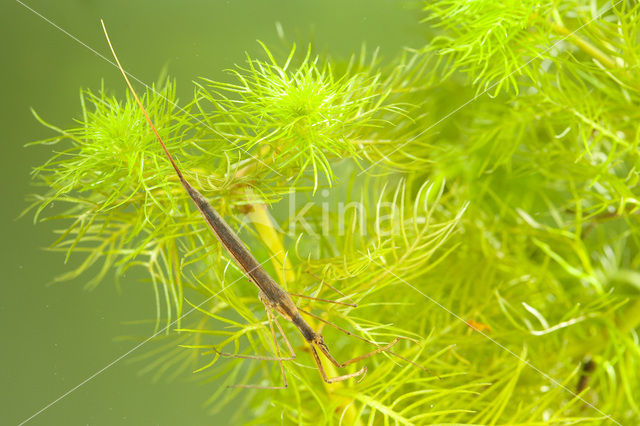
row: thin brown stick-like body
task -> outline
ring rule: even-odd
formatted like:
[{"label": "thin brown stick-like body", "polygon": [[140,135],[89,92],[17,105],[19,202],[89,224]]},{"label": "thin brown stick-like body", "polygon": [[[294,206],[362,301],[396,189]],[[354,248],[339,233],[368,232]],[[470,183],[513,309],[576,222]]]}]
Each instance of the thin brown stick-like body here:
[{"label": "thin brown stick-like body", "polygon": [[[125,80],[128,87],[154,133],[165,154],[175,171],[182,185],[211,229],[236,263],[245,274],[259,289],[259,298],[266,307],[272,339],[277,357],[243,356],[218,352],[221,355],[243,358],[267,360],[275,360],[279,362],[285,386],[279,387],[265,387],[271,389],[286,388],[287,384],[282,361],[290,360],[295,358],[295,354],[281,327],[271,313],[274,309],[278,314],[296,326],[304,338],[310,345],[313,357],[324,380],[328,383],[333,383],[355,377],[363,377],[367,370],[365,366],[353,373],[331,378],[326,375],[316,348],[335,366],[341,368],[369,357],[377,353],[385,351],[397,356],[388,349],[401,339],[395,338],[391,343],[381,346],[365,339],[360,339],[379,347],[376,350],[341,363],[332,356],[321,334],[315,332],[312,328],[302,317],[290,294],[281,288],[254,257],[232,229],[204,197],[187,182],[163,141],[128,78],[119,61],[108,35],[104,22],[100,20],[108,43],[117,65]],[[275,322],[288,347],[291,356],[286,358],[281,357],[272,322]],[[327,300],[300,295],[299,296],[323,301]],[[404,358],[399,357],[423,369],[424,368]],[[337,327],[340,330],[350,335],[356,336]],[[244,386],[240,387],[259,387],[261,386]],[[341,302],[331,302],[349,305]],[[322,321],[334,326],[326,321]]]}]

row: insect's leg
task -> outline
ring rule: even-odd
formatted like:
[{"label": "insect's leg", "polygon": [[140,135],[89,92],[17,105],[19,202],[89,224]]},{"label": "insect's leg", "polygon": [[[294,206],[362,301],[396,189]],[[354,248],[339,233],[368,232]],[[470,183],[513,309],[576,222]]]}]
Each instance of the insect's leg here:
[{"label": "insect's leg", "polygon": [[[231,385],[227,387],[236,388],[248,388],[271,389],[286,389],[288,385],[284,368],[283,361],[295,360],[296,356],[291,345],[276,318],[272,314],[270,309],[266,308],[272,340],[274,346],[276,357],[266,357],[246,355],[239,355],[219,352],[215,351],[222,356],[238,358],[263,360],[274,361],[272,360],[278,361],[283,379],[283,386],[270,386],[248,385]],[[280,351],[273,325],[274,321],[280,333],[284,339],[290,354],[290,357],[282,357]]]},{"label": "insect's leg", "polygon": [[276,318],[274,318],[269,308],[266,309],[269,320],[270,329],[276,355],[279,359],[278,361],[282,376],[283,380],[283,388],[287,389],[288,385],[282,359],[273,326],[273,322],[276,322],[280,331],[284,338],[290,351],[291,359],[295,359],[295,354],[290,344],[285,335],[282,331],[278,322]]},{"label": "insect's leg", "polygon": [[267,310],[269,317],[269,324],[271,329],[272,335],[272,339],[276,348],[276,352],[278,356],[274,357],[265,356],[247,355],[236,354],[232,353],[222,352],[214,348],[212,350],[222,357],[229,358],[253,359],[255,360],[278,361],[290,361],[296,359],[296,356],[287,338],[277,320],[273,319],[276,323],[278,328],[288,347],[290,353],[289,357],[280,357],[279,347],[275,339],[275,335],[272,324],[272,316]]},{"label": "insect's leg", "polygon": [[277,320],[277,317],[272,314],[271,313],[273,320],[274,321],[277,327],[287,346],[287,348],[290,354],[290,358],[284,358],[281,360],[292,360],[296,359],[296,355],[285,333],[280,325]]},{"label": "insect's leg", "polygon": [[[342,381],[347,380],[354,377],[362,376],[359,381],[363,378],[367,370],[365,365],[358,371],[354,373],[344,375],[331,378],[327,377],[318,354],[313,344],[310,344],[311,351],[318,368],[323,379],[327,383],[333,383]],[[328,355],[328,359],[333,363],[338,366],[339,366],[333,357]],[[323,347],[319,346],[323,353],[326,355],[328,354]]]},{"label": "insect's leg", "polygon": [[348,306],[357,307],[357,305],[354,301],[339,290],[326,282],[325,280],[319,277],[315,274],[308,270],[305,271],[305,272],[317,279],[320,283],[321,288],[323,285],[329,288],[335,292],[349,301],[351,303],[340,302],[323,299],[317,298],[301,295],[295,295],[297,296],[304,297],[329,303],[333,303],[340,304]]},{"label": "insect's leg", "polygon": [[342,332],[347,335],[352,336],[360,340],[378,347],[377,349],[368,353],[340,363],[333,359],[330,354],[321,347],[322,352],[326,355],[328,359],[332,361],[336,366],[341,367],[354,363],[367,358],[381,352],[386,352],[433,375],[437,377],[440,377],[428,369],[394,352],[389,349],[400,340],[408,340],[417,343],[419,343],[415,340],[407,337],[401,336],[396,337],[393,341],[383,347],[374,342],[352,333],[320,317],[302,309],[298,308],[299,311],[316,319]]},{"label": "insect's leg", "polygon": [[318,298],[305,295],[296,293],[289,293],[289,295],[317,301],[328,303],[336,304],[353,307],[357,307],[357,305],[356,304],[337,301],[330,300],[328,299]]}]

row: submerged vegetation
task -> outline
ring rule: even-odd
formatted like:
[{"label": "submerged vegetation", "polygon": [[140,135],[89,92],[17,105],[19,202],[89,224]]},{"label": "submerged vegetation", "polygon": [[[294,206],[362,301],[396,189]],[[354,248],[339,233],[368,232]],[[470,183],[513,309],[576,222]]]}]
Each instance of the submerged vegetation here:
[{"label": "submerged vegetation", "polygon": [[[424,26],[430,40],[383,63],[365,53],[345,63],[314,55],[312,49],[291,49],[289,57],[276,58],[265,45],[264,54],[231,71],[231,83],[200,79],[192,102],[178,108],[173,81],[146,90],[143,102],[188,179],[230,223],[278,282],[291,293],[357,303],[357,307],[296,298],[301,307],[355,334],[382,344],[405,335],[393,350],[431,370],[431,375],[384,352],[346,369],[350,372],[366,364],[369,372],[362,382],[323,383],[298,332],[281,320],[298,358],[285,364],[289,390],[228,389],[216,383],[206,408],[214,412],[233,400],[258,423],[331,424],[508,424],[639,423],[640,382],[640,251],[638,182],[640,129],[640,5],[636,2],[442,1],[426,2]],[[141,354],[150,373],[177,376],[195,371],[205,384],[217,379],[223,384],[281,385],[278,363],[220,357],[220,352],[273,356],[266,314],[250,284],[214,237],[180,185],[133,98],[112,96],[104,89],[82,92],[82,113],[75,128],[63,130],[45,122],[57,135],[41,143],[57,150],[49,162],[33,170],[34,181],[43,188],[31,203],[36,220],[54,220],[61,229],[51,248],[83,261],[59,280],[90,276],[88,287],[141,267],[155,291],[160,350]],[[322,332],[335,357],[343,361],[373,350],[370,345],[325,324]],[[45,207],[55,202],[57,214],[47,217]],[[326,366],[330,375],[345,374]]]}]

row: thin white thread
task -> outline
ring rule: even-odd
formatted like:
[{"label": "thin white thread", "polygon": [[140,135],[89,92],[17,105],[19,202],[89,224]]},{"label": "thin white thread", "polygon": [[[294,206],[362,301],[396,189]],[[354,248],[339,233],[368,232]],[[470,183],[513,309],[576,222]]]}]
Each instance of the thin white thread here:
[{"label": "thin white thread", "polygon": [[[247,277],[243,276],[232,282],[210,297],[181,316],[164,328],[155,333],[142,342],[137,345],[82,381],[29,417],[21,422],[20,422],[18,426],[22,426],[73,392],[85,384],[90,381],[109,368],[163,332],[183,318],[209,301],[237,282]],[[260,264],[261,266],[279,254],[281,250]],[[257,268],[255,268],[248,272],[251,272]]]},{"label": "thin white thread", "polygon": [[[168,99],[152,87],[148,85],[138,78],[125,70],[124,72],[131,78],[169,103],[179,110],[195,120],[216,134],[220,136],[240,150],[244,152],[257,161],[281,177],[283,175],[261,160],[239,146],[220,132],[214,129],[207,124],[184,109],[176,103]],[[20,0],[15,1],[24,7],[72,39],[115,67],[118,68],[116,64],[112,61],[90,46],[83,42],[67,31]]]},{"label": "thin white thread", "polygon": [[[578,395],[549,375],[536,367],[528,361],[522,358],[512,351],[479,329],[474,328],[474,330],[511,355],[544,377],[555,385],[560,387],[592,408],[607,418],[619,425],[622,425],[611,416],[601,410]],[[397,275],[385,266],[372,259],[369,253],[365,253],[361,251],[360,253],[364,255],[373,263],[379,266],[392,275],[403,283],[408,286],[451,315],[465,324],[468,324],[463,318],[451,311],[440,303]]]},{"label": "thin white thread", "polygon": [[599,18],[624,0],[620,0],[595,17],[582,25],[531,59],[492,85],[482,92],[475,96],[440,119],[435,123],[420,132],[399,146],[389,153],[384,155],[384,157],[378,160],[360,172],[357,176],[361,175],[385,159],[433,128],[459,111],[483,95],[509,77],[540,57],[543,54],[547,52],[563,41],[570,37],[587,25]]},{"label": "thin white thread", "polygon": [[[486,89],[410,139],[387,155],[391,155],[454,114],[533,61],[592,22],[597,19],[622,2],[620,0],[610,7],[549,47]],[[26,423],[116,363],[180,320],[216,296],[242,278],[239,278],[180,317],[170,324],[107,365],[19,424],[20,426]],[[516,354],[480,330],[476,329],[483,336],[525,364],[556,385],[562,388],[617,424],[620,423],[560,383],[556,380]],[[130,73],[125,71],[128,76],[152,91],[212,131],[223,137],[229,142],[255,159],[280,176],[281,174],[251,154],[236,145],[227,138],[191,114],[175,103],[171,101]],[[118,66],[100,53],[65,30],[20,0],[15,0],[20,4],[95,54],[115,67]],[[400,277],[384,266],[373,260],[368,254],[361,252],[371,261],[384,269],[395,277],[456,318],[466,324],[463,318],[454,313]],[[381,158],[362,171],[357,175],[359,176],[383,160]],[[268,261],[276,255],[269,257]]]}]

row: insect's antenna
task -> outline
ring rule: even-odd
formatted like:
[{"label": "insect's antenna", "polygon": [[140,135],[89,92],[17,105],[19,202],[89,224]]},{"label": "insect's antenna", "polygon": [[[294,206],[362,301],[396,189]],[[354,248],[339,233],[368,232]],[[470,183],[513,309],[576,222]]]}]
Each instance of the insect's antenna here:
[{"label": "insect's antenna", "polygon": [[123,76],[135,100],[141,109],[148,123],[152,129],[163,150],[173,167],[183,185],[187,185],[187,183],[169,151],[168,150],[146,110],[136,93],[121,64],[118,58],[110,40],[104,21],[101,18],[101,22],[105,36],[111,51],[119,69]]}]

